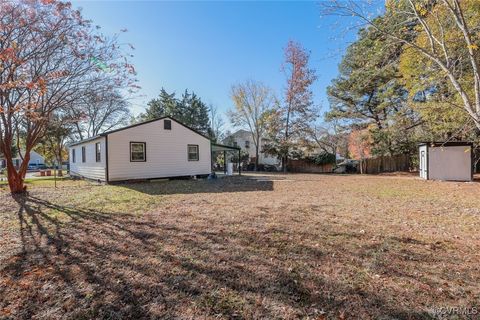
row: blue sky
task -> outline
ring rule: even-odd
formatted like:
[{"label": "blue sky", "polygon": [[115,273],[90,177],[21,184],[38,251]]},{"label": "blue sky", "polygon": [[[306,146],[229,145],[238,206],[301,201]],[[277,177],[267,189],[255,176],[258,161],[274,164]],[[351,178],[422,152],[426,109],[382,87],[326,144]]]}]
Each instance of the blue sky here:
[{"label": "blue sky", "polygon": [[229,95],[231,85],[248,79],[260,80],[269,86],[281,97],[285,81],[280,69],[283,59],[283,49],[289,39],[296,40],[311,52],[311,66],[316,69],[319,79],[314,85],[315,102],[323,107],[324,112],[327,108],[326,89],[330,82],[337,74],[337,67],[345,48],[356,36],[355,32],[343,32],[351,22],[331,17],[321,17],[319,4],[315,2],[300,1],[294,2],[223,2],[97,1],[73,1],[74,6],[83,8],[83,15],[102,27],[104,34],[114,34],[125,28],[129,31],[121,34],[121,40],[132,44],[135,48],[133,62],[138,73],[141,97],[134,98],[132,111],[136,114],[144,110],[147,102],[158,95],[161,87],[180,93],[186,88],[195,91],[206,103],[215,105],[223,112],[232,107]]}]

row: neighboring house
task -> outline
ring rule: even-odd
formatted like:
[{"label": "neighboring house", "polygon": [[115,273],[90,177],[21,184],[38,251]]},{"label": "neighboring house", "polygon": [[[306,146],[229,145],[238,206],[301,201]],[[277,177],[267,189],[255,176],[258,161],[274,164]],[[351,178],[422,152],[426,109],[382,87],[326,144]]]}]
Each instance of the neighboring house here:
[{"label": "neighboring house", "polygon": [[211,173],[211,144],[210,139],[170,117],[163,117],[158,119],[136,124],[107,132],[92,138],[74,143],[69,146],[69,153],[70,175],[108,182],[131,180],[186,176],[207,175]]},{"label": "neighboring house", "polygon": [[[43,166],[45,163],[44,159],[41,155],[34,151],[30,151],[30,158],[29,165],[32,166],[37,166],[35,167]],[[17,156],[17,157],[13,159],[14,167],[19,168],[22,162],[21,156]],[[1,168],[5,168],[6,166],[6,160],[4,159],[0,156],[0,164]],[[23,156],[24,152],[24,151],[20,152]]]},{"label": "neighboring house", "polygon": [[[224,143],[233,145],[234,147],[238,147],[249,154],[250,162],[254,164],[256,155],[255,146],[251,132],[241,129],[232,134],[224,140]],[[267,155],[262,152],[263,146],[268,143],[268,139],[260,139],[259,158],[259,164],[268,165],[272,165],[277,166],[281,163],[278,158]]]}]

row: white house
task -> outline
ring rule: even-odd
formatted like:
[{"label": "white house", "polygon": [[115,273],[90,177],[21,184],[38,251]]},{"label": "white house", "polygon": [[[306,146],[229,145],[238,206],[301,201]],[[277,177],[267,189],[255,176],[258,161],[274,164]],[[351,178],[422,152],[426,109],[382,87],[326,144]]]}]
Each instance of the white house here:
[{"label": "white house", "polygon": [[211,173],[211,144],[210,139],[170,117],[165,117],[140,123],[107,132],[92,138],[74,143],[69,146],[70,175],[107,182],[143,179],[149,179],[171,177],[207,175]]},{"label": "white house", "polygon": [[433,143],[423,143],[419,144],[419,169],[420,177],[424,179],[431,180],[473,181],[473,144],[468,142],[435,142]]},{"label": "white house", "polygon": [[[241,150],[246,152],[249,154],[250,162],[254,163],[256,155],[255,146],[251,132],[241,129],[232,134],[225,139],[225,143],[232,143],[233,146],[241,148]],[[259,157],[259,164],[267,165],[280,166],[280,161],[278,158],[267,155],[262,152],[262,149],[265,144],[269,142],[265,138],[260,140]]]},{"label": "white house", "polygon": [[[32,150],[30,153],[30,157],[29,166],[39,167],[45,164],[44,157]],[[16,168],[20,167],[22,160],[20,156],[15,157],[17,158],[13,158],[13,163]],[[0,157],[0,166],[2,169],[6,167],[6,160]],[[22,156],[24,153],[24,151],[21,151]]]}]

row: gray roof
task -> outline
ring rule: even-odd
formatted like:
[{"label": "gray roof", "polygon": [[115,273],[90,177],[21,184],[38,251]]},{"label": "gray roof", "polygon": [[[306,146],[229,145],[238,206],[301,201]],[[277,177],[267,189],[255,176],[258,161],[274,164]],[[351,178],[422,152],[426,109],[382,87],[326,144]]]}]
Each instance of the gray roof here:
[{"label": "gray roof", "polygon": [[83,143],[95,140],[101,137],[107,136],[109,134],[128,129],[138,126],[146,124],[165,119],[167,118],[172,120],[203,137],[209,140],[211,139],[202,133],[186,125],[181,122],[170,116],[164,116],[159,118],[158,118],[138,123],[117,129],[111,130],[95,136],[90,138],[74,142],[68,145],[68,147],[72,147]]}]

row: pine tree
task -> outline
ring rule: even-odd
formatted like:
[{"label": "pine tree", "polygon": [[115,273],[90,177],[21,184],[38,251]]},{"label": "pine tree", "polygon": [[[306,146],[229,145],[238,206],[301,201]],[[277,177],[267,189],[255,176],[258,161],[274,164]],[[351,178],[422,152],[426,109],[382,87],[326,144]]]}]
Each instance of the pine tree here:
[{"label": "pine tree", "polygon": [[209,109],[206,104],[202,101],[193,92],[190,106],[191,110],[191,115],[194,115],[194,118],[191,123],[195,125],[195,129],[205,134],[209,134],[210,124],[209,113]]},{"label": "pine tree", "polygon": [[142,120],[150,120],[162,117],[166,115],[170,115],[171,111],[176,109],[177,102],[175,98],[175,93],[169,94],[163,87],[160,92],[159,97],[148,102],[148,107],[145,113],[141,117]]},{"label": "pine tree", "polygon": [[162,88],[158,98],[152,100],[148,103],[148,107],[145,113],[141,116],[141,120],[150,120],[159,118],[165,116],[169,116],[202,133],[207,135],[210,131],[209,109],[194,92],[190,93],[186,88],[180,99],[176,98],[174,93],[169,93],[163,88]]},{"label": "pine tree", "polygon": [[[369,128],[372,140],[372,155],[377,156],[395,155],[413,151],[416,147],[412,140],[414,132],[405,130],[416,125],[418,117],[407,102],[408,93],[402,84],[404,80],[399,72],[399,61],[404,45],[385,36],[374,28],[370,27],[359,31],[358,40],[349,46],[339,66],[339,75],[327,89],[330,105],[330,109],[326,116],[327,120],[340,121],[342,125],[349,126],[354,124]],[[382,18],[378,17],[376,21],[382,24]]]}]

